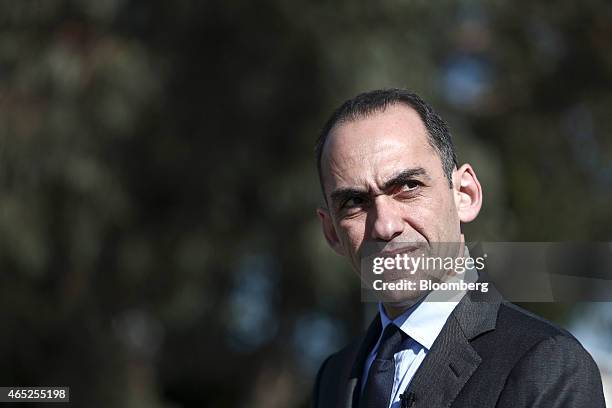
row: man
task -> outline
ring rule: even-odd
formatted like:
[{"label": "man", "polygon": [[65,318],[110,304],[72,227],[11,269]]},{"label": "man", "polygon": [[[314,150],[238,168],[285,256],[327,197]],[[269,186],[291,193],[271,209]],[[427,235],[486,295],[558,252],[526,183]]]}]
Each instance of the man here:
[{"label": "man", "polygon": [[[493,287],[489,291],[463,291],[453,298],[438,302],[431,301],[432,291],[392,292],[379,303],[379,312],[364,335],[325,360],[317,374],[312,404],[317,408],[492,407],[605,407],[599,371],[591,357],[569,333],[502,299]],[[398,89],[366,92],[346,102],[336,110],[323,129],[316,148],[318,170],[326,206],[317,210],[325,238],[334,251],[347,258],[366,285],[372,282],[364,274],[364,260],[371,253],[397,255],[410,242],[429,248],[438,243],[457,243],[457,258],[470,253],[465,248],[461,225],[476,219],[482,205],[482,189],[474,169],[468,163],[458,167],[450,134],[443,120],[417,95]],[[472,267],[470,274],[481,283],[484,279]],[[381,281],[397,281],[401,275],[384,276]],[[430,274],[436,282],[443,281],[443,276]]]}]

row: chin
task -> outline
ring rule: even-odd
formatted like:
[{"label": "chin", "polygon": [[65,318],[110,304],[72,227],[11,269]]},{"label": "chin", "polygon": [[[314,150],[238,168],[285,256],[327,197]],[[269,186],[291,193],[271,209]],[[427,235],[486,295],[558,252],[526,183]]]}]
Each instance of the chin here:
[{"label": "chin", "polygon": [[405,309],[413,305],[419,301],[428,294],[428,292],[422,291],[386,291],[381,294],[381,301],[386,305],[393,308]]}]

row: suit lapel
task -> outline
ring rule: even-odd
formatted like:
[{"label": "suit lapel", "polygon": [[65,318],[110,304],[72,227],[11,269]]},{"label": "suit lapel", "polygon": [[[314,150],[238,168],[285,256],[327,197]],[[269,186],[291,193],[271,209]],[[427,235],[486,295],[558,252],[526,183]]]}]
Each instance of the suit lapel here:
[{"label": "suit lapel", "polygon": [[416,397],[415,407],[433,407],[440,408],[449,406],[455,398],[481,362],[481,358],[471,346],[462,332],[456,320],[451,316],[423,362],[417,371],[409,386],[409,391],[414,393]]},{"label": "suit lapel", "polygon": [[427,407],[441,408],[450,406],[482,360],[470,344],[470,340],[483,333],[494,329],[496,321],[499,302],[497,294],[492,293],[483,298],[480,293],[468,293],[457,306],[447,321],[444,327],[411,382],[408,391],[414,393],[416,400],[414,408]]},{"label": "suit lapel", "polygon": [[[470,340],[481,334],[494,329],[501,296],[489,281],[489,293],[468,292],[454,310],[411,382],[408,391],[415,393],[417,399],[414,408],[429,407],[441,408],[450,406],[465,384],[483,360],[470,344]],[[381,333],[381,324],[379,314],[370,325],[361,341],[353,358],[348,359],[353,362],[341,402],[341,408],[357,408],[361,389],[361,380],[366,359]],[[483,275],[479,281],[483,282]]]}]

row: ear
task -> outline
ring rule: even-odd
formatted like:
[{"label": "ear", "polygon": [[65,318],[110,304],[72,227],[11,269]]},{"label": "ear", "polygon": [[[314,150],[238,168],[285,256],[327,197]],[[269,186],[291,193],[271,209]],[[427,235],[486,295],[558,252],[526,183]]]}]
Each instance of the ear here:
[{"label": "ear", "polygon": [[460,221],[464,223],[470,222],[476,218],[480,211],[482,204],[482,189],[474,170],[469,164],[465,164],[453,172],[453,186],[455,203]]},{"label": "ear", "polygon": [[344,248],[342,246],[340,240],[339,240],[328,209],[321,207],[317,208],[317,214],[320,220],[322,228],[323,233],[330,247],[338,254],[342,256],[345,256]]}]

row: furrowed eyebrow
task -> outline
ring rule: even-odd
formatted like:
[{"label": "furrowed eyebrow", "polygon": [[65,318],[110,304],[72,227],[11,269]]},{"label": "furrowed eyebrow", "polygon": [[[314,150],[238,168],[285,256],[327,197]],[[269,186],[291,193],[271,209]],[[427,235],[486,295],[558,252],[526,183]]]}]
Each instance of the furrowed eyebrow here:
[{"label": "furrowed eyebrow", "polygon": [[424,178],[428,180],[430,179],[425,169],[421,167],[417,167],[415,168],[407,169],[402,171],[384,183],[383,190],[387,190],[391,189],[396,186],[404,184],[412,180],[416,177],[420,177]]},{"label": "furrowed eyebrow", "polygon": [[[384,183],[383,191],[389,190],[396,186],[404,184],[412,180],[417,177],[421,177],[427,180],[430,179],[425,169],[421,167],[417,167],[404,170],[400,172]],[[358,198],[367,199],[370,193],[366,190],[349,187],[344,188],[339,188],[335,190],[330,194],[330,198],[333,208],[337,208],[346,201],[353,198]]]},{"label": "furrowed eyebrow", "polygon": [[330,194],[330,198],[332,203],[333,208],[338,208],[340,204],[350,199],[355,198],[364,198],[364,199],[368,197],[368,191],[354,188],[340,188],[335,190]]}]

